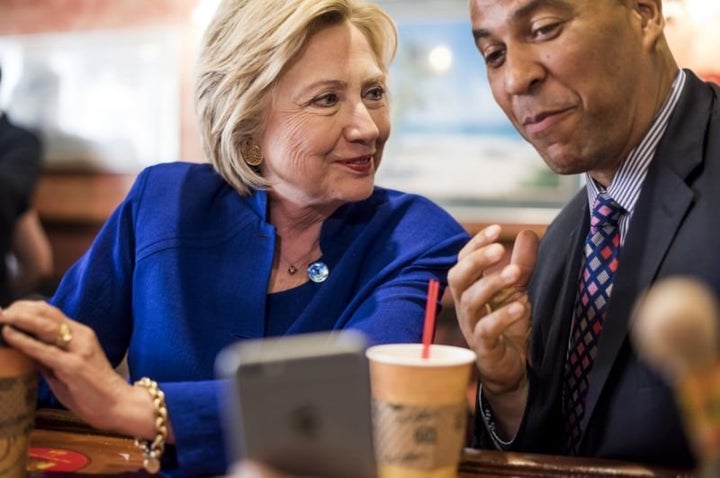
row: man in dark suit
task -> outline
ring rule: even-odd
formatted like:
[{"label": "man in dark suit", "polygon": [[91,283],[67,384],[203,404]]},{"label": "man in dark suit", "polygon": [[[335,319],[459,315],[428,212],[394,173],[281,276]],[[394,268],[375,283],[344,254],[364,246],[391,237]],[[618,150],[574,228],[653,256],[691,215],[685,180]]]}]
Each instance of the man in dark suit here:
[{"label": "man in dark suit", "polygon": [[[13,297],[7,265],[5,259],[12,249],[14,236],[19,219],[30,209],[33,193],[41,172],[41,153],[40,142],[37,136],[31,132],[12,124],[4,113],[0,110],[0,306],[7,305]],[[2,73],[0,69],[0,87],[2,84]]]},{"label": "man in dark suit", "polygon": [[[472,0],[470,12],[476,45],[486,62],[488,79],[495,98],[519,132],[534,146],[552,170],[561,174],[585,173],[588,185],[556,216],[539,245],[531,234],[518,235],[509,265],[503,265],[503,247],[497,243],[501,229],[494,225],[479,233],[464,249],[448,278],[464,338],[477,353],[480,382],[475,434],[482,443],[519,451],[616,458],[676,467],[693,467],[695,462],[670,388],[638,358],[628,335],[633,305],[644,290],[662,277],[681,274],[700,278],[720,293],[720,186],[720,88],[677,66],[665,40],[661,0]],[[613,220],[590,231],[591,209],[598,202]],[[600,231],[609,242],[595,255],[594,242],[583,242]],[[587,271],[608,259],[606,270],[596,276]]]}]

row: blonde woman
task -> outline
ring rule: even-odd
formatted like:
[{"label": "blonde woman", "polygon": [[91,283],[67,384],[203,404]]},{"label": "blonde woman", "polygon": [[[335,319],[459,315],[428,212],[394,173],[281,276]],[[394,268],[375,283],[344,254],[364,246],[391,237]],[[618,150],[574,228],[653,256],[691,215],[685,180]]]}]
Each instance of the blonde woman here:
[{"label": "blonde woman", "polygon": [[[0,315],[5,341],[40,361],[48,388],[40,403],[47,404],[51,395],[95,427],[138,437],[151,471],[160,463],[168,476],[221,474],[226,469],[217,406],[218,382],[213,379],[214,356],[224,346],[241,339],[327,330],[356,329],[365,333],[371,343],[420,341],[427,281],[446,281],[446,273],[468,236],[452,218],[425,198],[375,187],[374,180],[390,130],[386,74],[397,43],[394,22],[374,4],[351,0],[224,0],[207,33],[198,68],[196,100],[205,151],[211,164],[162,164],[143,170],[125,201],[119,206],[84,257],[68,272],[50,303],[17,302]],[[130,384],[112,370],[127,352]]]}]

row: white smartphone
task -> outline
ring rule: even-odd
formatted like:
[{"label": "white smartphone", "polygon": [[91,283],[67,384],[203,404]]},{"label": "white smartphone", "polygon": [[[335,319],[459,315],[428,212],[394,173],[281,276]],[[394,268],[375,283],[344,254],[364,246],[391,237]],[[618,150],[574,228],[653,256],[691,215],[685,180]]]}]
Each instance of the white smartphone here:
[{"label": "white smartphone", "polygon": [[340,333],[317,333],[239,342],[224,349],[216,359],[216,375],[227,380],[221,404],[229,460],[250,459],[267,464],[284,473],[307,476],[354,478],[371,478],[377,476],[373,445],[369,373],[364,336],[358,333],[347,331]]}]

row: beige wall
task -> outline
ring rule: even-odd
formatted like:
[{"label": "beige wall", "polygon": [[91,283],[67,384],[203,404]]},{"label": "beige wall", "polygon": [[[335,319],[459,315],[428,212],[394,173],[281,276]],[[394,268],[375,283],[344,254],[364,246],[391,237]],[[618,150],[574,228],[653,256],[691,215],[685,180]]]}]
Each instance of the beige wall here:
[{"label": "beige wall", "polygon": [[720,83],[720,2],[716,0],[685,0],[686,4],[676,0],[665,0],[664,4],[667,17],[666,33],[671,47],[681,67],[687,67],[704,77]]},{"label": "beige wall", "polygon": [[180,129],[180,157],[185,160],[202,161],[203,157],[197,134],[191,98],[191,76],[200,33],[197,24],[193,22],[193,12],[200,0],[0,0],[0,35],[20,35],[44,33],[58,33],[75,31],[135,29],[139,27],[166,26],[180,31],[178,37],[182,39],[180,71],[175,72],[181,78],[180,91]]}]

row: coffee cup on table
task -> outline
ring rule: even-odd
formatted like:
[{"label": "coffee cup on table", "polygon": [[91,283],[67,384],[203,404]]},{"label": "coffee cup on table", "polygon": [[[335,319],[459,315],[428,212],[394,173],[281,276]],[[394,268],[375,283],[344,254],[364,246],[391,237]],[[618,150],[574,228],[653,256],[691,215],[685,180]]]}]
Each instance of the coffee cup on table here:
[{"label": "coffee cup on table", "polygon": [[8,346],[0,337],[0,477],[7,478],[24,478],[26,474],[26,465],[30,440],[30,435],[34,425],[35,411],[37,396],[38,373],[35,362],[24,354]]},{"label": "coffee cup on table", "polygon": [[468,410],[467,393],[472,367],[476,359],[475,352],[465,348],[445,345],[431,345],[428,358],[422,358],[423,344],[387,344],[370,347],[366,353],[369,360],[373,408],[373,419],[376,455],[379,478],[455,478],[466,434],[466,423]]}]

